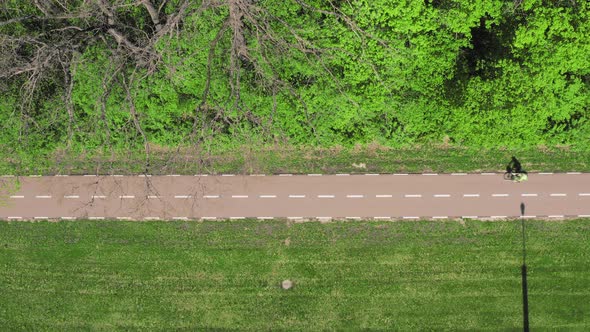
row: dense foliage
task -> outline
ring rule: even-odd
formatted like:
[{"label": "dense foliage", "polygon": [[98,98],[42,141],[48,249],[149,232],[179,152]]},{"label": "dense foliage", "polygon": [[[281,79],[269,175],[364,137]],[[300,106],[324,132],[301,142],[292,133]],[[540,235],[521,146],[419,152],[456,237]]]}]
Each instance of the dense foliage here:
[{"label": "dense foliage", "polygon": [[[166,146],[212,142],[216,144],[241,143],[246,137],[257,142],[285,141],[290,144],[345,145],[375,141],[390,146],[442,141],[471,147],[565,145],[583,149],[590,144],[590,3],[586,1],[520,1],[482,0],[428,1],[356,0],[341,1],[303,0],[150,1],[112,0],[99,0],[97,6],[84,1],[36,2],[9,0],[0,4],[0,93],[0,144],[8,151],[50,151],[67,147],[75,151],[103,148]],[[148,8],[159,10],[155,18]]]}]

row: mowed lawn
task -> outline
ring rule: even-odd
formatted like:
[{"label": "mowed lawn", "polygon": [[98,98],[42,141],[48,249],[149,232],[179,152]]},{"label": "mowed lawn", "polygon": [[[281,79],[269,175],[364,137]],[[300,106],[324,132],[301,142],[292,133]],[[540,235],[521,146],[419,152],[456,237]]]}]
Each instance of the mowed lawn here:
[{"label": "mowed lawn", "polygon": [[[0,325],[2,330],[188,330],[218,329],[227,330],[416,330],[516,330],[522,328],[521,265],[521,230],[519,221],[467,221],[463,224],[453,221],[290,223],[283,221],[259,221],[242,220],[218,222],[123,222],[119,221],[27,222],[0,222]],[[590,330],[590,220],[527,221],[527,254],[531,329]],[[282,290],[280,284],[283,279],[293,280],[294,288]]]}]

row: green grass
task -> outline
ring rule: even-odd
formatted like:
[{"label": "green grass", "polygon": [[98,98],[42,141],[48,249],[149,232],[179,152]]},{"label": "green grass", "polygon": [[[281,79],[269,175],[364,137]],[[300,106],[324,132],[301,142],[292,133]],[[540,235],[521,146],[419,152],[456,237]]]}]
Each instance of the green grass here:
[{"label": "green grass", "polygon": [[[513,155],[521,161],[525,170],[530,172],[541,171],[547,172],[590,171],[590,151],[575,151],[564,148],[486,149],[446,146],[418,146],[401,149],[394,149],[376,145],[360,146],[355,148],[277,147],[255,147],[245,145],[240,147],[220,148],[206,152],[187,149],[181,149],[179,153],[174,150],[161,148],[153,149],[147,169],[148,174],[195,174],[199,173],[218,174],[222,173],[251,174],[262,173],[267,174],[290,173],[296,174],[315,173],[331,174],[349,172],[363,172],[385,173],[408,172],[412,173],[431,172],[470,172],[503,171]],[[11,159],[0,159],[0,173],[25,175],[32,174],[136,174],[145,172],[145,155],[140,151],[133,150],[119,152],[109,156],[98,153],[67,153],[38,156],[25,154]],[[353,164],[366,164],[365,168],[356,168]]]},{"label": "green grass", "polygon": [[[263,222],[246,220],[237,222],[143,222],[83,221],[50,223],[0,222],[0,325],[5,330],[201,330],[205,329],[264,330],[422,330],[518,330],[522,327],[520,266],[521,262],[520,224],[516,222],[449,221],[445,222],[380,222],[288,223],[281,221]],[[530,319],[532,330],[590,330],[590,219],[565,221],[527,221]],[[293,279],[295,288],[285,291],[278,286],[283,279]]]}]

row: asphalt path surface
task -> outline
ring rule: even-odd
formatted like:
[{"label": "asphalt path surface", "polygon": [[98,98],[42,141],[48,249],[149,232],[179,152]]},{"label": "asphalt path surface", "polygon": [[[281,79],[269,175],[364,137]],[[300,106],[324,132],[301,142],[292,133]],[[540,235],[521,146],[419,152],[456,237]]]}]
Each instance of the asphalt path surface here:
[{"label": "asphalt path surface", "polygon": [[[462,174],[398,174],[318,175],[245,175],[145,176],[50,176],[0,177],[0,219],[10,220],[61,219],[108,219],[133,220],[283,218],[296,220],[317,219],[379,219],[512,218],[516,217],[541,218],[590,217],[590,173],[531,173],[527,182],[519,183],[504,180],[501,173]],[[18,178],[21,187],[10,189]]]}]

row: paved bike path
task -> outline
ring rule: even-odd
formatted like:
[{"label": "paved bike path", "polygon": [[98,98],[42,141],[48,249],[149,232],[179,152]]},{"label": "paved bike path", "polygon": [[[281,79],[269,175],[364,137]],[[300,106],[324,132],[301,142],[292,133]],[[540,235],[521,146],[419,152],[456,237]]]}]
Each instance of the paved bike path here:
[{"label": "paved bike path", "polygon": [[[288,218],[295,219],[349,219],[486,218],[508,218],[521,216],[521,203],[526,217],[544,217],[553,218],[590,216],[590,173],[530,174],[528,182],[518,183],[504,180],[502,173],[459,174],[424,174],[296,175],[166,176],[61,176],[19,177],[20,189],[10,192],[0,190],[0,219],[26,220],[31,219],[50,219],[113,218],[137,220],[162,219]],[[18,178],[2,177],[4,187]]]}]

